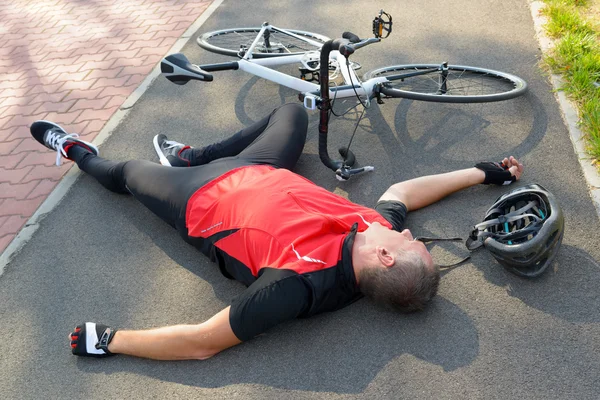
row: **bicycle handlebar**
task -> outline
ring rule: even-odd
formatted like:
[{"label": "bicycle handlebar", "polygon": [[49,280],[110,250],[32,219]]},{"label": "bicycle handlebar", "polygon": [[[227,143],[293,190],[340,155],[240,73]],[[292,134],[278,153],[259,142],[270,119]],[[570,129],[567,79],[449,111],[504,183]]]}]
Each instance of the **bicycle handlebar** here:
[{"label": "bicycle handlebar", "polygon": [[342,38],[347,39],[352,43],[357,43],[361,41],[361,39],[356,35],[351,32],[347,31],[342,34]]},{"label": "bicycle handlebar", "polygon": [[329,92],[329,56],[331,51],[335,50],[339,50],[340,46],[350,43],[348,39],[339,39],[335,40],[330,40],[324,43],[321,49],[320,60],[320,94],[321,98],[320,111],[319,134],[319,155],[323,164],[334,171],[336,171],[344,165],[344,161],[335,161],[330,158],[327,147],[327,141],[330,105]]},{"label": "bicycle handlebar", "polygon": [[349,43],[353,42],[359,44],[364,42],[363,46],[372,42],[368,40],[362,41],[355,35],[349,32],[345,32],[342,39],[330,40],[324,43],[321,49],[320,60],[320,95],[321,99],[320,108],[319,137],[319,156],[323,164],[332,170],[336,172],[336,178],[341,181],[347,180],[353,175],[363,172],[375,169],[369,166],[355,169],[351,168],[355,161],[355,155],[347,148],[340,148],[339,151],[344,160],[332,160],[328,153],[327,142],[329,118],[329,113],[331,106],[329,95],[329,56],[332,51],[337,50],[346,58],[353,53],[356,47]]}]

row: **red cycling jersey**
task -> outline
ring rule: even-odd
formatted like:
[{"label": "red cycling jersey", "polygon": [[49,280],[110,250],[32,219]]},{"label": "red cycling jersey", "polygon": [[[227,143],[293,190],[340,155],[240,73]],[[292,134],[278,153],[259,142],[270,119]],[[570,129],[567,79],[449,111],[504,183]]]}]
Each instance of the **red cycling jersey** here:
[{"label": "red cycling jersey", "polygon": [[188,201],[186,216],[188,235],[205,239],[236,230],[214,242],[215,246],[240,262],[256,277],[262,268],[286,268],[301,274],[335,266],[341,258],[342,243],[354,223],[358,223],[358,232],[366,230],[371,223],[376,221],[391,229],[391,224],[375,210],[351,202],[286,169],[277,169],[264,165],[242,167],[228,172],[199,189]]}]

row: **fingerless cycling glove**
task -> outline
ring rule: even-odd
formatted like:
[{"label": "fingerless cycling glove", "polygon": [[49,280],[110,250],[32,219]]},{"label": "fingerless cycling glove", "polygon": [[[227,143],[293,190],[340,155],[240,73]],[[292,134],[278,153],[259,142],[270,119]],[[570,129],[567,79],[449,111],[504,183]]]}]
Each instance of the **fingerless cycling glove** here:
[{"label": "fingerless cycling glove", "polygon": [[70,334],[72,353],[79,356],[98,357],[105,357],[115,355],[108,350],[108,345],[114,337],[117,330],[104,325],[98,324],[92,322],[88,322],[77,326],[74,331]]},{"label": "fingerless cycling glove", "polygon": [[516,181],[516,177],[511,174],[507,166],[500,162],[481,162],[477,164],[476,163],[475,167],[485,172],[485,179],[483,183],[487,185],[491,184],[500,185],[508,185],[515,181]]}]

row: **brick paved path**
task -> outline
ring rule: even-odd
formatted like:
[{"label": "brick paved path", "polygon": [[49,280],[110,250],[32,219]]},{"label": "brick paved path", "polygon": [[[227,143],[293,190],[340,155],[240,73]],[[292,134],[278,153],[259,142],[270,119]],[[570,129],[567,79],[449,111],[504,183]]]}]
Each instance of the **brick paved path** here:
[{"label": "brick paved path", "polygon": [[92,141],[111,116],[142,81],[176,41],[210,4],[213,0],[101,0],[87,1],[65,0],[1,0],[0,6],[0,255],[73,163],[65,160],[61,167],[53,167],[57,153],[45,149],[31,138],[28,127],[36,119],[47,119],[64,125],[67,130],[78,133],[84,140]]}]

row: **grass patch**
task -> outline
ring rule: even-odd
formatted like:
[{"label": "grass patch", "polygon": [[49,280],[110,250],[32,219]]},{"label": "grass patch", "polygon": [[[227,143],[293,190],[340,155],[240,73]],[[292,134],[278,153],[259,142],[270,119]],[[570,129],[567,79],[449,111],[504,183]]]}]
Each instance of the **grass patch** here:
[{"label": "grass patch", "polygon": [[580,118],[580,126],[588,138],[588,150],[591,156],[595,158],[596,165],[600,167],[600,50],[599,36],[600,18],[600,0],[545,0],[546,6],[543,12],[548,18],[548,23],[545,27],[549,35],[557,39],[554,49],[548,54],[544,56],[544,60],[552,72],[561,74],[566,84],[561,89],[577,104]]},{"label": "grass patch", "polygon": [[589,135],[589,150],[590,154],[596,161],[597,166],[600,159],[600,96],[596,95],[594,99],[584,103],[581,108],[581,123],[582,127]]},{"label": "grass patch", "polygon": [[568,32],[556,43],[552,52],[546,56],[546,60],[552,68],[554,72],[565,72],[573,68],[574,64],[578,64],[581,58],[589,55],[598,53],[598,44],[596,35],[591,34],[573,33]]},{"label": "grass patch", "polygon": [[549,21],[546,27],[547,33],[554,38],[558,38],[567,33],[593,34],[594,32],[591,24],[584,20],[580,15],[577,8],[578,7],[560,4],[553,4],[548,6],[544,13],[548,17]]}]

